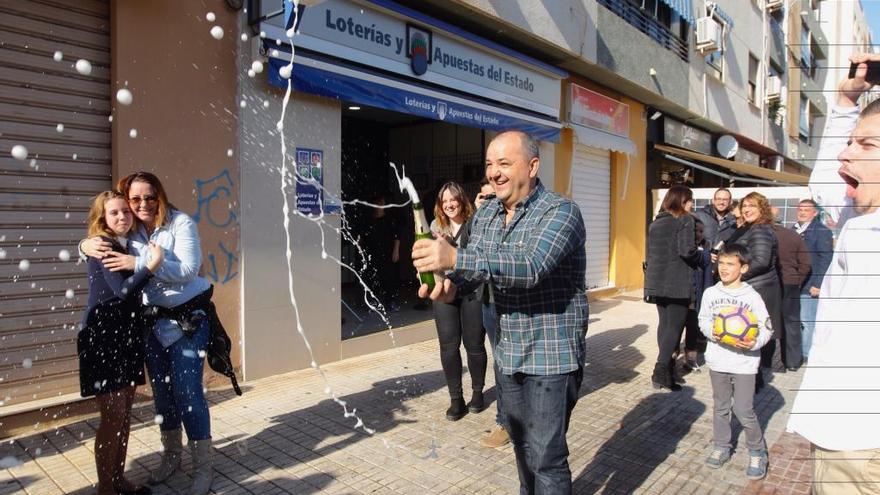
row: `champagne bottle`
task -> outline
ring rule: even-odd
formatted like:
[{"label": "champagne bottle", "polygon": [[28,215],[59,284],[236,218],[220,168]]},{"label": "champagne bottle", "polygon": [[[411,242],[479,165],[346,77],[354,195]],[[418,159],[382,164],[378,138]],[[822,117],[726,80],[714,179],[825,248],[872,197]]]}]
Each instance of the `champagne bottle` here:
[{"label": "champagne bottle", "polygon": [[[432,239],[432,236],[429,230],[422,204],[419,202],[413,202],[415,230],[415,240],[426,239]],[[422,284],[428,285],[429,289],[433,290],[435,283],[434,273],[429,271],[430,272],[419,272],[419,279]]]}]

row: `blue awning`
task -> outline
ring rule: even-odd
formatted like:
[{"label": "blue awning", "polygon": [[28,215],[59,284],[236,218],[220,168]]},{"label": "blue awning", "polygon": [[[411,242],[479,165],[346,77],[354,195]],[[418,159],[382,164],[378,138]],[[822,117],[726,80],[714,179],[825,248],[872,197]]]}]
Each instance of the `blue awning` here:
[{"label": "blue awning", "polygon": [[712,9],[713,12],[727,24],[727,29],[729,30],[733,29],[734,25],[733,19],[716,3]]},{"label": "blue awning", "polygon": [[693,12],[692,0],[661,0],[667,6],[690,24],[693,25],[695,20]]},{"label": "blue awning", "polygon": [[[405,81],[305,56],[302,52],[297,52],[292,72],[292,83],[295,90],[351,102],[461,125],[499,131],[514,129],[525,131],[541,141],[559,142],[561,124],[555,121],[478,101],[464,96],[441,92],[414,82]],[[279,70],[290,62],[274,57],[269,59],[268,82],[276,87],[287,88],[287,80],[280,75]]]}]

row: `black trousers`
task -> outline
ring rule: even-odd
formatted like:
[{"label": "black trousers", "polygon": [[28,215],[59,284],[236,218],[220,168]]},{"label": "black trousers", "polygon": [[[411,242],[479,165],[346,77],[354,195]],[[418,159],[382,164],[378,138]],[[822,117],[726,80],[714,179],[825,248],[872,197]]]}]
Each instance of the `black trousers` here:
[{"label": "black trousers", "polygon": [[685,351],[692,351],[705,352],[707,341],[706,337],[702,333],[699,327],[698,312],[696,309],[689,309],[687,314],[685,326]]},{"label": "black trousers", "polygon": [[776,341],[782,338],[784,331],[784,318],[782,312],[782,302],[781,285],[775,285],[771,286],[761,287],[755,289],[761,297],[765,305],[770,317],[773,337],[766,345],[761,348],[761,354],[760,367],[771,368],[776,348]]},{"label": "black trousers", "polygon": [[482,304],[473,294],[450,303],[435,301],[433,305],[440,348],[441,362],[451,398],[456,399],[463,398],[462,383],[462,362],[460,352],[461,343],[464,343],[473,390],[482,392],[484,386],[487,366],[487,354],[485,348],[485,334],[482,317]]},{"label": "black trousers", "polygon": [[803,359],[802,352],[802,332],[800,312],[800,287],[796,285],[784,285],[782,293],[783,297],[782,304],[782,309],[784,324],[784,331],[781,336],[781,358],[786,367],[799,367]]},{"label": "black trousers", "polygon": [[657,363],[667,364],[672,358],[673,353],[678,347],[680,342],[682,330],[685,328],[690,300],[686,299],[662,298],[656,298],[656,303],[659,319],[657,338],[658,346],[658,352]]}]

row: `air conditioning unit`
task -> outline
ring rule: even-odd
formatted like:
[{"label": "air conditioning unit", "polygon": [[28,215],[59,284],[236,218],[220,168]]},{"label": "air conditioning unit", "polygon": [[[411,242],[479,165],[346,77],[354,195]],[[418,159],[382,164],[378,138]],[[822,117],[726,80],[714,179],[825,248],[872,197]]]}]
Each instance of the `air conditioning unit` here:
[{"label": "air conditioning unit", "polygon": [[704,54],[712,53],[721,49],[722,45],[722,36],[723,28],[713,17],[704,17],[697,19],[696,27],[696,46],[697,50]]},{"label": "air conditioning unit", "polygon": [[772,11],[781,8],[784,4],[784,0],[765,0],[765,7],[768,11]]},{"label": "air conditioning unit", "polygon": [[767,78],[766,85],[766,97],[767,101],[775,101],[780,99],[782,86],[781,79],[779,76],[773,75]]}]

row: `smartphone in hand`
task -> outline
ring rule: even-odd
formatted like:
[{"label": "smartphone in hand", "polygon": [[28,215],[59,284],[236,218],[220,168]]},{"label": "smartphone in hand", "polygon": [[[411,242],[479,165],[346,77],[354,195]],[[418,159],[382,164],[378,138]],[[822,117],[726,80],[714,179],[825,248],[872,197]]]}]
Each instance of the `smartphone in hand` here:
[{"label": "smartphone in hand", "polygon": [[[880,61],[867,61],[868,69],[866,76],[866,82],[873,84],[880,84]],[[848,78],[851,79],[855,77],[855,74],[859,64],[853,63],[852,62],[849,71]]]}]

